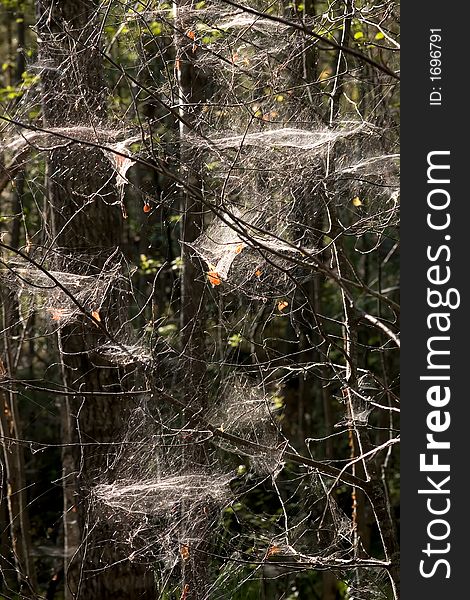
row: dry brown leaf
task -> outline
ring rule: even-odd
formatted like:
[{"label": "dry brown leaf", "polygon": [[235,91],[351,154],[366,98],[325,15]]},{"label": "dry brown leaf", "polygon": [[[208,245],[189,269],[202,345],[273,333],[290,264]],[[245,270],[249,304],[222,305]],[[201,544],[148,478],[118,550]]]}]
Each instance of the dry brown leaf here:
[{"label": "dry brown leaf", "polygon": [[181,595],[180,600],[186,600],[190,589],[189,584],[185,584]]},{"label": "dry brown leaf", "polygon": [[190,557],[189,545],[185,544],[182,544],[180,548],[180,554],[183,560],[183,561],[187,561]]},{"label": "dry brown leaf", "polygon": [[0,379],[6,378],[7,374],[7,372],[5,366],[1,357],[0,358]]}]

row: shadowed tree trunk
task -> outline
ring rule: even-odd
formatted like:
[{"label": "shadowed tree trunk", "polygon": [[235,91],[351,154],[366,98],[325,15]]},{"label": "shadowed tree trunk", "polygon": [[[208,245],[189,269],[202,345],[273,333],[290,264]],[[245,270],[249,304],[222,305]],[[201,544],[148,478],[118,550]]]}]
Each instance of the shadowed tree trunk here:
[{"label": "shadowed tree trunk", "polygon": [[[26,479],[24,469],[24,448],[14,440],[22,439],[20,415],[18,409],[18,396],[11,387],[11,391],[3,391],[0,396],[0,430],[3,446],[3,463],[5,471],[2,475],[5,491],[6,507],[3,506],[3,497],[0,498],[5,517],[5,524],[1,526],[2,536],[8,532],[8,521],[12,556],[2,552],[5,563],[1,565],[7,575],[14,563],[20,592],[26,597],[34,597],[37,586],[35,569],[31,553],[31,542]],[[15,295],[2,288],[1,297],[3,307],[2,320],[3,339],[2,358],[0,365],[0,379],[6,376],[12,379],[16,378],[19,329],[18,322],[18,301]],[[2,216],[7,216],[10,224],[5,240],[12,248],[18,248],[20,241],[21,196],[24,188],[24,174],[21,169],[17,174],[11,190],[4,190],[6,198],[2,200]],[[9,60],[16,65],[8,70],[10,85],[19,85],[25,66],[24,54],[25,34],[25,26],[23,16],[19,10],[16,14],[16,41],[14,37],[10,20],[8,20],[8,38]],[[7,584],[13,582],[6,574]],[[9,17],[13,18],[13,11]]]},{"label": "shadowed tree trunk", "polygon": [[[207,407],[205,385],[205,361],[204,308],[205,274],[198,259],[191,255],[186,243],[191,243],[201,234],[204,220],[203,203],[185,190],[181,199],[181,238],[182,242],[181,307],[180,319],[182,351],[185,375],[184,380],[184,402],[194,412],[204,411]],[[175,46],[179,112],[180,152],[180,176],[187,186],[202,193],[202,183],[197,159],[186,138],[193,128],[197,130],[197,123],[206,83],[202,69],[197,66],[198,50],[195,40],[196,25],[187,16],[186,9],[195,7],[193,0],[181,0],[173,3],[175,30]],[[205,507],[207,518],[202,517],[195,527],[183,516],[183,543],[189,542],[189,559],[182,559],[182,590],[186,600],[200,600],[207,597],[209,551],[210,547],[209,531],[210,507]],[[187,449],[183,458],[183,468],[199,469],[203,471],[207,464],[206,444],[196,444]],[[184,506],[182,511],[189,513]]]},{"label": "shadowed tree trunk", "polygon": [[[21,439],[17,402],[18,397],[13,393],[1,392],[0,397],[1,405],[0,410],[0,433],[3,443],[3,463],[5,467],[4,479],[8,512],[9,530],[12,555],[7,562],[14,562],[21,597],[36,597],[36,576],[31,551],[30,525],[27,507],[26,487],[24,471],[24,462],[23,447],[14,440]],[[7,567],[6,574],[13,571],[13,567]],[[6,523],[1,525],[3,531],[7,530]]]},{"label": "shadowed tree trunk", "polygon": [[[100,358],[97,349],[107,338],[98,328],[84,318],[80,322],[61,327],[59,338],[63,382],[68,389],[83,391],[84,395],[69,396],[62,401],[61,414],[63,443],[64,519],[66,597],[80,600],[154,598],[152,575],[142,567],[131,563],[113,540],[114,525],[94,514],[90,499],[90,490],[94,484],[112,480],[112,449],[132,410],[131,402],[120,396],[124,371]],[[110,163],[101,150],[74,144],[59,144],[50,152],[47,164],[47,216],[49,247],[44,260],[55,268],[79,275],[98,275],[111,254],[121,242],[121,215],[113,182],[114,176]],[[72,138],[77,125],[99,129],[106,128],[106,91],[103,80],[101,55],[98,49],[101,19],[97,12],[99,3],[92,0],[38,0],[37,5],[40,62],[42,66],[42,108],[45,128],[68,127]],[[116,331],[126,315],[126,293],[112,290],[108,298],[102,298],[100,306],[90,306],[86,309],[99,311],[99,318],[109,331]],[[103,397],[103,392],[116,394]]]}]

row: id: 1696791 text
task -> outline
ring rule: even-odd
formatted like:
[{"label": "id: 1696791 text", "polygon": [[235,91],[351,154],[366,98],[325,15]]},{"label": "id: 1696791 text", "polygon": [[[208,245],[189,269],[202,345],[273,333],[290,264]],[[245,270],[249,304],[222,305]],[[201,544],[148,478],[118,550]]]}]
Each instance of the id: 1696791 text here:
[{"label": "id: 1696791 text", "polygon": [[429,36],[429,77],[431,84],[431,90],[429,96],[429,102],[430,106],[442,106],[442,88],[441,84],[442,76],[442,40],[441,29],[430,29]]}]

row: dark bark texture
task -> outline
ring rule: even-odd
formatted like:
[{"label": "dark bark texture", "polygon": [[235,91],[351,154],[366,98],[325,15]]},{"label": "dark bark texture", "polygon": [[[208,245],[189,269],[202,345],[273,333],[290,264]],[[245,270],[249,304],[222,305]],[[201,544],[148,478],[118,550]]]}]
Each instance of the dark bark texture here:
[{"label": "dark bark texture", "polygon": [[[94,484],[112,481],[113,442],[119,438],[133,408],[132,403],[118,394],[126,387],[124,370],[101,359],[96,351],[105,340],[103,333],[83,318],[83,322],[64,327],[59,334],[63,379],[68,389],[93,392],[85,396],[76,395],[62,402],[62,431],[64,446],[63,454],[64,500],[64,527],[66,542],[65,582],[67,596],[79,600],[118,599],[149,599],[154,597],[152,574],[143,566],[134,564],[127,558],[129,550],[121,551],[113,537],[113,522],[96,518],[89,494]],[[121,242],[122,218],[114,185],[114,172],[108,159],[101,150],[74,144],[59,145],[50,152],[47,167],[47,208],[50,226],[45,259],[57,269],[80,275],[96,275],[101,271],[107,259]],[[40,0],[37,4],[40,45],[40,60],[45,67],[42,82],[42,102],[45,127],[68,127],[73,138],[73,126],[105,127],[106,97],[100,51],[98,1],[66,0],[60,3]],[[110,291],[100,305],[100,318],[109,330],[115,330],[126,316],[126,291]],[[116,392],[115,396],[99,396],[99,392]]]}]

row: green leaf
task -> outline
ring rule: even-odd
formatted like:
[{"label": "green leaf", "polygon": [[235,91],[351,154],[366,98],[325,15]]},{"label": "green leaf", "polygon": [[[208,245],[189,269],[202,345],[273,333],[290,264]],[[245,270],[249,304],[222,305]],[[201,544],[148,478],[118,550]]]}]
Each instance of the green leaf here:
[{"label": "green leaf", "polygon": [[242,341],[242,337],[241,334],[237,333],[229,337],[228,341],[228,345],[235,348],[239,346]]},{"label": "green leaf", "polygon": [[149,28],[154,36],[159,36],[162,32],[162,27],[160,22],[156,21],[153,21],[149,23]]},{"label": "green leaf", "polygon": [[176,324],[168,324],[158,328],[158,334],[162,336],[163,337],[168,337],[172,335],[177,331],[177,327]]}]

